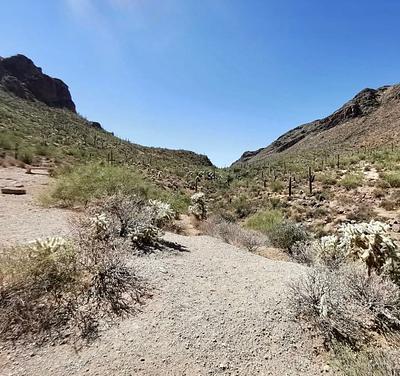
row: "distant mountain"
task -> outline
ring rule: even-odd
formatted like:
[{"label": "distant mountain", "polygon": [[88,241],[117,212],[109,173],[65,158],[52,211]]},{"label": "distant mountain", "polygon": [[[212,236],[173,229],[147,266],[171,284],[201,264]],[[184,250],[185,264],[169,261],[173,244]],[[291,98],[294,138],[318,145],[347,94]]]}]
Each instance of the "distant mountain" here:
[{"label": "distant mountain", "polygon": [[391,86],[386,86],[376,89],[364,89],[343,106],[328,117],[299,126],[282,135],[278,139],[268,146],[255,151],[247,151],[233,164],[244,163],[251,163],[282,154],[323,150],[330,151],[348,149],[366,146],[381,146],[391,142],[400,143],[400,84]]},{"label": "distant mountain", "polygon": [[184,150],[172,150],[161,148],[142,146],[119,138],[108,132],[104,131],[100,123],[90,121],[77,114],[67,85],[62,81],[44,74],[30,59],[22,55],[18,55],[8,58],[0,58],[0,161],[11,156],[16,156],[30,164],[40,161],[44,156],[58,163],[85,162],[89,160],[137,166],[143,172],[162,182],[166,181],[172,188],[174,181],[185,181],[180,177],[194,170],[213,166],[207,156]]},{"label": "distant mountain", "polygon": [[8,58],[0,58],[0,85],[4,90],[8,91],[21,98],[31,100],[36,100],[44,103],[51,107],[64,108],[76,112],[75,105],[71,97],[68,86],[62,80],[51,77],[43,73],[41,68],[37,67],[30,59],[23,55],[19,54]]}]

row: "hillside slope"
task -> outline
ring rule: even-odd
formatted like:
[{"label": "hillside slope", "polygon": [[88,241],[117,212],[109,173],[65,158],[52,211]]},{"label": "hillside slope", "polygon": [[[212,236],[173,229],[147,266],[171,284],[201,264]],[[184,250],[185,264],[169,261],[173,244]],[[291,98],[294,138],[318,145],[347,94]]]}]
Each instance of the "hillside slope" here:
[{"label": "hillside slope", "polygon": [[378,89],[365,89],[359,93],[351,100],[328,117],[299,126],[284,134],[267,147],[254,151],[245,152],[235,164],[260,161],[266,158],[282,154],[312,151],[321,151],[348,150],[368,146],[381,146],[392,142],[397,143],[400,139],[400,84],[391,86],[385,86]]}]

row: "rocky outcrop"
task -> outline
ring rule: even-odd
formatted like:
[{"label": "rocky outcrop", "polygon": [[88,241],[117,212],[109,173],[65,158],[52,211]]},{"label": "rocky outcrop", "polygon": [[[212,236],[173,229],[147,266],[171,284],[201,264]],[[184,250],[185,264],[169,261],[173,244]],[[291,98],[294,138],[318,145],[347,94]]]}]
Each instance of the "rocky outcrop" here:
[{"label": "rocky outcrop", "polygon": [[36,100],[44,103],[51,107],[67,109],[76,113],[75,105],[71,97],[68,86],[62,80],[51,77],[43,73],[41,68],[37,67],[30,59],[23,55],[16,55],[8,58],[0,58],[0,86],[4,89],[23,99]]},{"label": "rocky outcrop", "polygon": [[[262,148],[256,151],[246,151],[236,163],[245,163],[259,160],[284,152],[290,152],[308,149],[314,146],[323,147],[330,147],[342,143],[360,142],[360,140],[366,140],[378,131],[381,140],[393,139],[393,128],[397,134],[398,128],[398,113],[400,110],[400,85],[395,85],[391,86],[384,86],[378,89],[364,89],[342,107],[329,116],[297,127],[284,134],[266,148]],[[380,113],[387,109],[385,117]],[[389,113],[393,121],[388,120]]]}]

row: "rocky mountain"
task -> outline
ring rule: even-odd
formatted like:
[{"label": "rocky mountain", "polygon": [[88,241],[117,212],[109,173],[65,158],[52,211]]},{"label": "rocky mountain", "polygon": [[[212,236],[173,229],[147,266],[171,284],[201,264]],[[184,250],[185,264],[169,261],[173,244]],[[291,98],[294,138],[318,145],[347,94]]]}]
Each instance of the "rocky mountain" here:
[{"label": "rocky mountain", "polygon": [[67,109],[76,113],[75,105],[72,99],[68,86],[62,80],[51,77],[43,73],[41,68],[37,67],[30,59],[23,55],[19,54],[8,58],[0,58],[0,86],[5,90],[21,98],[31,100],[36,100],[44,103],[51,107]]},{"label": "rocky mountain", "polygon": [[[3,161],[12,156],[29,164],[39,161],[44,158],[61,163],[68,163],[94,161],[106,162],[114,164],[128,164],[136,166],[147,175],[152,175],[163,181],[175,176],[176,171],[181,175],[194,169],[214,167],[207,156],[184,150],[171,150],[162,148],[146,147],[118,138],[112,133],[104,131],[100,123],[87,120],[77,113],[67,85],[59,79],[53,78],[47,75],[28,58],[22,55],[18,55],[7,58],[0,58],[0,166]],[[160,179],[160,171],[164,172],[163,179]]]},{"label": "rocky mountain", "polygon": [[306,151],[323,150],[329,151],[369,146],[380,146],[390,142],[398,143],[400,139],[400,84],[373,89],[368,88],[363,90],[339,109],[327,117],[297,127],[284,134],[267,147],[254,151],[246,151],[236,163],[250,163],[286,153],[297,153]]}]

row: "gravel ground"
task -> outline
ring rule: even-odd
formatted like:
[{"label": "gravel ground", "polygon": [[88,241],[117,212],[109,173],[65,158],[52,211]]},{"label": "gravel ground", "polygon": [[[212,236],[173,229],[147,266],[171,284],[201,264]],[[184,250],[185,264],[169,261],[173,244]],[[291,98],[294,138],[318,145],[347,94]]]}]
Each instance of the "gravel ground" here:
[{"label": "gravel ground", "polygon": [[153,297],[138,315],[125,320],[104,332],[99,340],[77,353],[68,345],[50,346],[39,349],[3,350],[4,375],[220,375],[321,375],[325,366],[317,340],[308,329],[303,329],[289,317],[286,305],[287,283],[303,272],[303,267],[292,263],[272,261],[236,248],[206,236],[188,237],[168,233],[165,239],[182,244],[182,251],[164,255],[160,254],[139,258],[134,261],[136,268],[155,288]]},{"label": "gravel ground", "polygon": [[[182,247],[180,251],[161,253],[132,259],[139,274],[143,276],[152,288],[153,295],[139,313],[102,332],[101,337],[93,343],[77,352],[69,344],[40,347],[8,347],[0,345],[0,375],[29,375],[33,376],[60,375],[270,375],[317,375],[330,373],[325,366],[324,355],[317,338],[310,329],[300,327],[289,315],[286,300],[289,282],[305,271],[301,265],[280,261],[273,261],[238,249],[211,237],[203,236],[188,237],[167,233],[166,240],[177,243]],[[68,234],[68,212],[57,209],[44,209],[36,205],[34,197],[49,181],[49,177],[26,175],[19,169],[0,169],[0,183],[7,177],[23,183],[29,192],[26,196],[0,196],[0,244],[29,240],[54,234]]]},{"label": "gravel ground", "polygon": [[48,209],[41,207],[36,203],[39,193],[43,191],[49,183],[49,177],[45,175],[34,175],[26,174],[24,169],[13,167],[7,168],[0,168],[0,188],[13,186],[16,184],[22,184],[27,191],[27,195],[10,195],[0,194],[0,246],[9,245],[18,242],[25,242],[48,236],[63,235],[67,234],[68,230],[68,220],[69,212],[65,210],[53,209]]}]

